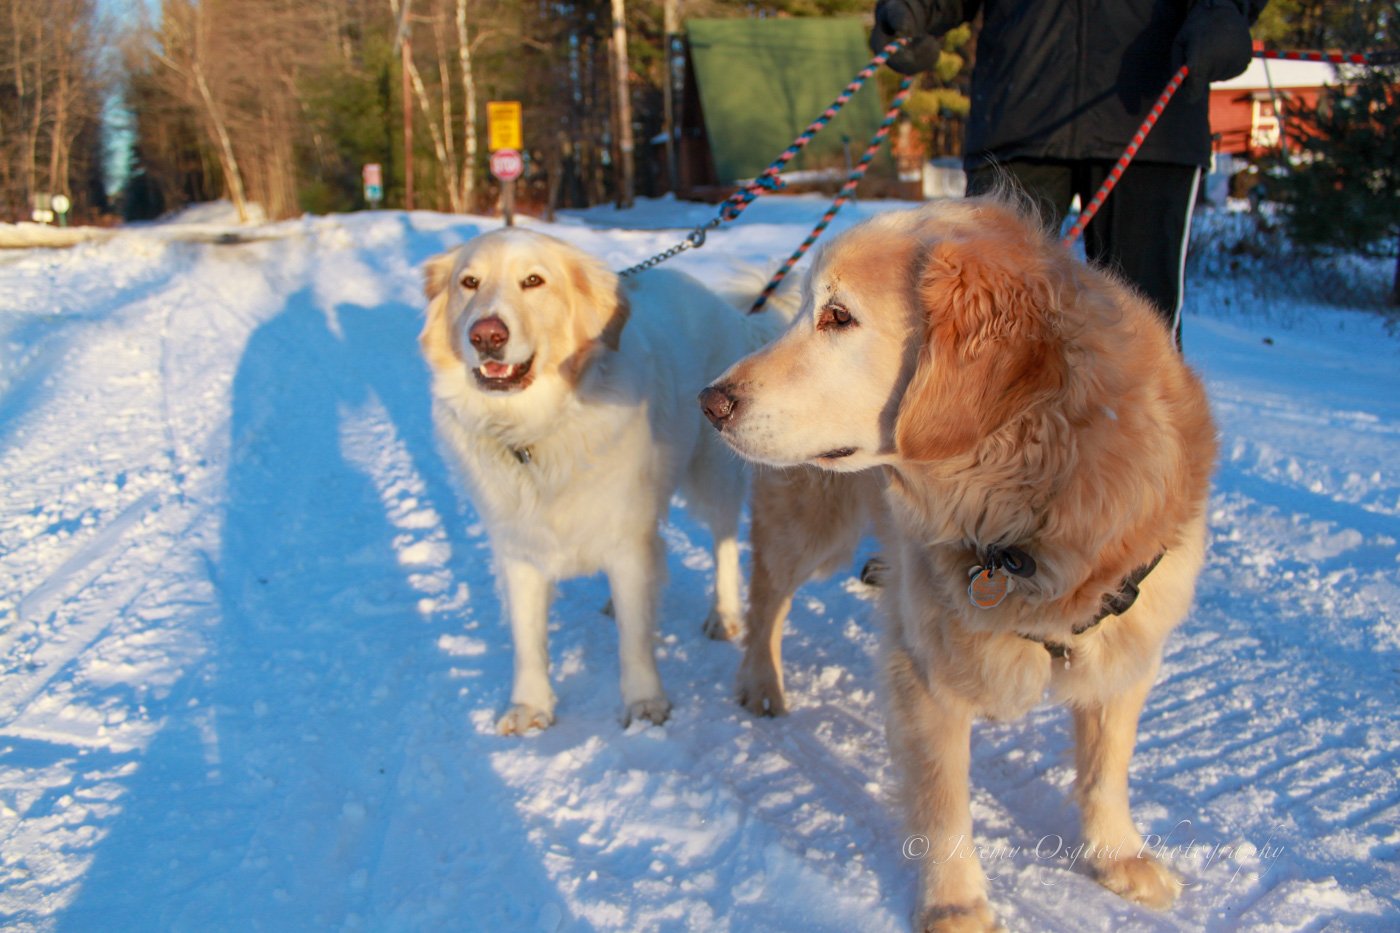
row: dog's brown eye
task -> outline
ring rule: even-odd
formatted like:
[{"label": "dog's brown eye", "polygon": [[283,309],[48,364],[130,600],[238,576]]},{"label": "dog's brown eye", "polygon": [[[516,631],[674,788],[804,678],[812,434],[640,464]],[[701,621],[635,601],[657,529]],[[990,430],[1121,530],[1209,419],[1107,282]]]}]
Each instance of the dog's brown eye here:
[{"label": "dog's brown eye", "polygon": [[475,290],[479,288],[480,282],[477,277],[470,275],[464,275],[461,280],[461,285],[468,290]]},{"label": "dog's brown eye", "polygon": [[856,322],[848,310],[843,306],[832,303],[823,308],[817,323],[817,330],[838,329],[849,327]]},{"label": "dog's brown eye", "polygon": [[531,274],[524,279],[521,283],[521,287],[525,289],[535,288],[543,285],[544,281],[541,276],[535,274]]}]

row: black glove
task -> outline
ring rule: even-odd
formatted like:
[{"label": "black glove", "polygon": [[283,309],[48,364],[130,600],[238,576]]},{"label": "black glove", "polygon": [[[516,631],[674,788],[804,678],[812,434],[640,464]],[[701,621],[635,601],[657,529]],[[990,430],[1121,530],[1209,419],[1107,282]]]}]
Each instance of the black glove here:
[{"label": "black glove", "polygon": [[1229,79],[1240,74],[1248,67],[1254,53],[1247,17],[1232,0],[1201,0],[1191,10],[1177,35],[1173,51],[1173,71],[1185,63],[1190,70],[1178,94],[1188,101],[1196,101],[1206,95],[1210,82]]},{"label": "black glove", "polygon": [[879,0],[875,12],[875,20],[870,39],[871,52],[878,53],[895,38],[909,38],[910,42],[890,56],[886,63],[894,70],[905,75],[914,75],[932,68],[938,61],[942,43],[928,33],[925,13],[909,0]]}]

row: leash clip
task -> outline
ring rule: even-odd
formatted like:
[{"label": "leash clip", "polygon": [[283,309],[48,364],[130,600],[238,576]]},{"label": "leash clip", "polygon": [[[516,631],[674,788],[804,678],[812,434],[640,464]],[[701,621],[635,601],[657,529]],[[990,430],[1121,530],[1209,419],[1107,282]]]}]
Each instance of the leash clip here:
[{"label": "leash clip", "polygon": [[1036,574],[1037,566],[1035,560],[1026,552],[1019,548],[1012,546],[1003,548],[995,547],[989,551],[988,561],[989,565],[1002,569],[1015,576],[1028,578]]}]

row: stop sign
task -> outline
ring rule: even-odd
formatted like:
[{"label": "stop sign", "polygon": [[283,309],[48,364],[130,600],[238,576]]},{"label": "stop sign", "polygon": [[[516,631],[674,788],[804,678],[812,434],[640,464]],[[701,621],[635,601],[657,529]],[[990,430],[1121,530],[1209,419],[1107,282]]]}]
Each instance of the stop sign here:
[{"label": "stop sign", "polygon": [[520,151],[513,149],[501,149],[490,154],[490,170],[495,177],[503,181],[510,181],[519,178],[523,172],[523,161]]}]

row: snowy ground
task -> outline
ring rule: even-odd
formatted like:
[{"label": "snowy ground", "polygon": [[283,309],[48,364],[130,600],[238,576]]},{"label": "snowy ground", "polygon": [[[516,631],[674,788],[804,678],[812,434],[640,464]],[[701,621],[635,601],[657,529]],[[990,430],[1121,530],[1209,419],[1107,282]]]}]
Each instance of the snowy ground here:
[{"label": "snowy ground", "polygon": [[[0,254],[0,926],[29,930],[610,929],[905,930],[916,876],[895,811],[874,676],[875,602],[845,574],[801,591],[785,649],[793,713],[781,721],[755,721],[729,699],[739,650],[701,637],[709,568],[704,532],[678,507],[665,530],[671,578],[663,603],[661,670],[677,709],[666,727],[621,730],[615,722],[617,657],[601,579],[564,585],[552,618],[560,724],[526,740],[495,737],[491,725],[508,700],[511,656],[481,526],[458,496],[430,435],[426,377],[416,352],[419,262],[494,221],[384,212],[261,226],[253,242],[225,243],[204,224],[187,237],[168,224],[126,229],[97,244]],[[1136,817],[1191,885],[1172,913],[1142,911],[1097,887],[1077,861],[1067,720],[1054,708],[974,733],[974,813],[998,913],[1011,930],[1392,930],[1400,926],[1400,566],[1400,342],[1369,314],[1238,298],[1228,281],[1194,281],[1186,322],[1187,355],[1206,377],[1223,437],[1207,566],[1194,614],[1174,638],[1145,715],[1134,769]],[[669,246],[714,209],[665,202],[564,218],[550,229],[623,267]],[[774,263],[801,239],[824,203],[770,198],[674,264],[715,281],[740,261]],[[838,227],[880,208],[864,202],[845,211]]]}]

